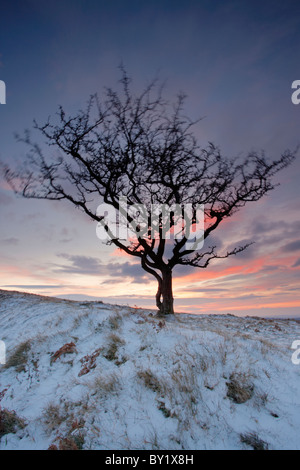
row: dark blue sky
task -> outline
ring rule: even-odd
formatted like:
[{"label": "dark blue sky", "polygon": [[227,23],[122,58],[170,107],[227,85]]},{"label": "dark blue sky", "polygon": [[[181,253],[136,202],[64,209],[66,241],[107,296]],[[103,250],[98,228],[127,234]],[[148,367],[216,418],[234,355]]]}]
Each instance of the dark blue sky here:
[{"label": "dark blue sky", "polygon": [[[189,105],[193,114],[207,116],[207,128],[220,144],[233,145],[233,151],[241,151],[246,137],[252,143],[272,144],[266,131],[292,123],[299,113],[290,105],[291,81],[297,79],[300,32],[300,3],[295,1],[276,2],[236,1],[101,1],[62,1],[24,0],[2,2],[0,26],[1,78],[6,82],[9,106],[1,112],[1,130],[10,138],[12,128],[18,130],[31,125],[33,117],[42,119],[54,113],[59,103],[76,109],[82,105],[90,94],[118,80],[117,67],[122,60],[129,72],[140,86],[157,74],[168,83],[170,92],[185,91],[190,99]],[[294,144],[294,129],[284,129],[289,143]],[[227,126],[235,126],[235,146]],[[250,136],[249,125],[254,132]]]},{"label": "dark blue sky", "polygon": [[[105,86],[116,87],[119,76],[118,65],[123,62],[135,85],[139,91],[156,75],[166,82],[166,92],[171,100],[180,89],[187,93],[186,112],[192,117],[206,116],[199,126],[197,135],[204,146],[208,140],[219,145],[225,155],[244,153],[252,149],[265,149],[266,153],[275,158],[287,148],[293,149],[300,141],[300,107],[291,103],[291,83],[300,78],[300,1],[194,1],[190,0],[128,1],[29,0],[17,1],[2,0],[0,20],[0,79],[5,81],[7,89],[7,105],[0,105],[0,159],[13,163],[24,159],[25,147],[15,142],[14,133],[32,127],[33,118],[42,123],[62,105],[69,111],[75,111],[83,106],[91,93],[101,93]],[[94,274],[95,263],[98,258],[109,268],[114,259],[98,242],[92,225],[76,213],[76,220],[71,208],[46,202],[20,200],[1,182],[0,194],[2,285],[47,286],[47,292],[58,295],[57,285],[66,283],[65,292],[96,295],[99,283]],[[253,272],[240,274],[241,285],[250,295],[257,295],[259,284],[275,286],[273,294],[266,299],[266,290],[259,293],[265,300],[265,305],[276,305],[280,292],[286,306],[290,302],[291,312],[299,311],[296,294],[299,271],[297,265],[300,255],[298,242],[300,162],[298,158],[293,166],[280,175],[281,186],[264,201],[246,211],[241,218],[244,224],[232,233],[226,228],[221,236],[245,238],[248,234],[260,240],[260,246],[247,257],[247,263],[253,263]],[[209,291],[220,281],[204,279],[204,274],[197,272],[198,280],[178,282],[177,297],[190,291],[193,305],[201,298],[194,293],[206,289],[206,309],[214,302],[213,311],[218,311],[218,298],[213,301]],[[226,309],[236,308],[236,294],[241,288],[236,279],[231,280],[224,274],[221,288],[227,291]],[[139,271],[124,265],[122,276],[128,271],[126,290],[135,293],[134,282],[140,283]],[[125,296],[114,275],[113,283],[115,295]],[[62,272],[71,272],[73,265],[75,275],[71,280],[63,277]],[[102,266],[103,283],[109,279],[107,267]],[[291,258],[283,248],[285,244],[293,248]],[[265,231],[255,229],[258,223],[264,222]],[[146,303],[153,289],[143,292]],[[88,276],[88,266],[94,266],[91,270],[92,280]],[[265,252],[269,256],[259,265]],[[231,261],[225,266],[232,268],[235,262]],[[283,283],[287,290],[279,290]]]}]

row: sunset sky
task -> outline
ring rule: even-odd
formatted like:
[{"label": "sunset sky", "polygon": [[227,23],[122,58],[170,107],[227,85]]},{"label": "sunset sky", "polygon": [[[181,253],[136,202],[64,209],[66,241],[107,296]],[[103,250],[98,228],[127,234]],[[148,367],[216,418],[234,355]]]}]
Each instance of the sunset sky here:
[{"label": "sunset sky", "polygon": [[[165,83],[169,100],[175,98],[178,91],[187,93],[185,113],[192,118],[203,117],[196,130],[197,137],[204,146],[210,141],[218,145],[225,156],[246,155],[248,151],[264,149],[267,155],[274,159],[287,149],[294,150],[300,142],[300,105],[291,103],[292,82],[300,79],[300,1],[148,0],[59,0],[1,0],[0,15],[0,79],[6,83],[6,104],[0,104],[0,159],[14,166],[23,161],[26,151],[25,145],[16,141],[15,134],[32,128],[34,118],[42,125],[62,105],[70,113],[84,107],[90,94],[97,92],[101,98],[105,86],[118,87],[120,62],[124,64],[138,92],[157,75]],[[96,298],[106,302],[155,308],[156,281],[143,271],[136,260],[101,243],[96,236],[96,225],[83,214],[64,202],[25,200],[15,195],[5,182],[0,180],[0,289],[16,290],[45,295],[75,298]],[[253,245],[236,257],[215,261],[207,269],[183,268],[174,271],[175,310],[183,312],[275,316],[300,316],[299,272],[300,266],[300,152],[295,162],[277,175],[280,185],[265,198],[250,205],[220,226],[213,236],[221,244],[254,241]]]}]

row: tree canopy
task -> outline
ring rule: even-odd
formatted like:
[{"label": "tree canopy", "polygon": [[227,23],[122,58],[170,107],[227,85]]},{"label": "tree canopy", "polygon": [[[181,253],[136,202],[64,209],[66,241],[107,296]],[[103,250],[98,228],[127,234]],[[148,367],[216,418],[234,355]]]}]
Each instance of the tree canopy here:
[{"label": "tree canopy", "polygon": [[[72,116],[67,115],[63,107],[59,108],[55,124],[49,119],[44,125],[34,124],[34,128],[41,133],[49,148],[34,143],[29,132],[19,139],[30,146],[23,169],[13,169],[5,165],[4,175],[16,192],[27,198],[66,200],[81,210],[93,220],[103,225],[108,237],[108,241],[128,254],[139,258],[143,269],[156,278],[158,285],[156,304],[161,314],[173,313],[172,272],[176,265],[186,265],[205,269],[212,259],[225,258],[243,251],[248,245],[240,246],[224,253],[217,253],[215,246],[207,246],[206,240],[222,223],[250,202],[258,201],[275,187],[274,176],[294,160],[296,153],[286,149],[276,160],[269,160],[263,152],[249,152],[243,159],[223,156],[219,148],[211,142],[204,147],[198,143],[194,130],[198,121],[190,120],[184,113],[185,95],[179,93],[174,103],[170,105],[163,97],[163,88],[154,80],[138,95],[133,94],[131,80],[122,68],[121,92],[108,87],[102,100],[96,94],[91,96],[85,109]],[[133,235],[127,241],[114,235],[105,217],[96,208],[103,202],[120,212],[120,198],[126,201],[126,208],[121,215],[123,222]],[[195,232],[194,241],[190,242],[194,225],[199,224],[199,209],[203,212],[203,230]],[[189,214],[180,225],[180,210],[184,211],[188,206]],[[165,223],[170,232],[177,227],[177,236],[166,236]],[[169,207],[168,222],[164,219],[163,207]],[[154,207],[159,209],[153,214]]]}]

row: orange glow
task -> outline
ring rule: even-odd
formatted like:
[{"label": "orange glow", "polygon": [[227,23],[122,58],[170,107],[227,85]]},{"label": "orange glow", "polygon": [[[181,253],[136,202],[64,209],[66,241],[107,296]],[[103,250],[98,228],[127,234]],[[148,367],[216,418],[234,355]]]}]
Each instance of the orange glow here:
[{"label": "orange glow", "polygon": [[219,271],[213,271],[208,268],[204,269],[195,268],[195,272],[180,278],[174,278],[174,285],[178,285],[178,284],[195,282],[221,278],[224,277],[236,274],[245,274],[254,273],[260,270],[264,265],[266,258],[261,258],[252,261],[248,266],[239,265],[235,266],[231,266],[223,269]]},{"label": "orange glow", "polygon": [[296,301],[289,301],[281,302],[252,304],[250,305],[241,304],[237,306],[218,307],[219,312],[220,311],[224,311],[229,309],[232,310],[249,310],[253,309],[272,308],[279,308],[300,307],[300,299]]}]

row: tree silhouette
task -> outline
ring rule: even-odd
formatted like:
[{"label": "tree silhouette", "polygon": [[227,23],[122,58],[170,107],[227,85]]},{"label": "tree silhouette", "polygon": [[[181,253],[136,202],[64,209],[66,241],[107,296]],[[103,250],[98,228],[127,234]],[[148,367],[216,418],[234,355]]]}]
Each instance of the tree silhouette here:
[{"label": "tree silhouette", "polygon": [[[154,80],[138,96],[131,91],[131,80],[122,67],[121,92],[107,87],[101,103],[97,94],[91,96],[85,109],[72,116],[67,116],[63,108],[59,107],[57,124],[52,124],[49,120],[42,126],[34,122],[34,128],[41,132],[48,145],[56,150],[45,157],[45,149],[33,142],[28,131],[19,139],[30,147],[24,168],[17,170],[5,166],[4,173],[6,179],[17,193],[29,198],[56,200],[67,200],[100,225],[107,236],[107,241],[128,254],[139,258],[143,269],[157,279],[156,304],[161,314],[173,313],[172,273],[175,266],[186,265],[205,269],[213,259],[225,258],[243,251],[248,245],[240,246],[221,254],[216,252],[216,246],[206,246],[206,240],[224,221],[250,202],[257,201],[274,188],[273,176],[290,164],[295,157],[295,153],[287,150],[276,160],[269,161],[263,153],[251,152],[242,160],[222,156],[218,147],[210,142],[204,149],[199,145],[193,131],[196,121],[189,120],[183,113],[185,95],[179,94],[171,107],[162,95],[162,87]],[[117,225],[130,230],[130,236],[126,240],[114,231],[106,216],[96,208],[95,201],[106,204],[118,213]],[[199,230],[200,218],[204,218],[204,225]],[[126,200],[126,211],[120,202]]]}]

